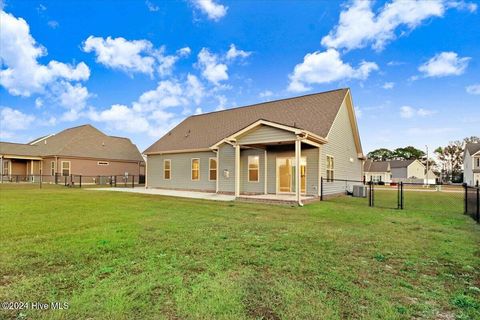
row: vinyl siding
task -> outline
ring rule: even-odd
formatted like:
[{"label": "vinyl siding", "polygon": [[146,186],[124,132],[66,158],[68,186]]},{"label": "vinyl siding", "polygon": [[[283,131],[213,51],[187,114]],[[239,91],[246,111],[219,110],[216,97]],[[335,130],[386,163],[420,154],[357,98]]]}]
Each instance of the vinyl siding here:
[{"label": "vinyl siding", "polygon": [[[218,169],[218,192],[235,193],[235,151],[234,147],[228,144],[224,143],[219,146],[218,153],[219,160]],[[227,178],[225,175],[226,171],[230,174]]]},{"label": "vinyl siding", "polygon": [[473,169],[472,165],[474,165],[473,160],[468,150],[465,151],[464,160],[464,182],[471,186],[475,184],[474,178]]},{"label": "vinyl siding", "polygon": [[[199,152],[172,154],[149,155],[147,161],[148,165],[147,174],[148,188],[161,188],[178,189],[193,190],[210,191],[215,192],[216,188],[216,181],[209,181],[209,158],[216,157],[216,153],[207,151],[205,152]],[[196,158],[200,159],[200,179],[197,181],[191,181],[191,159]],[[164,161],[166,159],[171,159],[171,179],[166,181],[164,178],[163,171]]]},{"label": "vinyl siding", "polygon": [[296,135],[294,133],[280,129],[264,125],[261,125],[256,128],[249,131],[236,139],[239,144],[246,144],[263,143],[275,141],[293,141],[296,139]]},{"label": "vinyl siding", "polygon": [[408,178],[410,178],[414,177],[417,179],[424,179],[425,177],[425,172],[426,168],[418,161],[415,161],[408,166]]},{"label": "vinyl siding", "polygon": [[[264,157],[265,151],[258,149],[249,149],[241,151],[240,163],[241,179],[240,188],[240,192],[249,193],[264,193],[264,187],[265,161]],[[248,182],[248,156],[259,156],[259,182]]]},{"label": "vinyl siding", "polygon": [[407,168],[391,168],[392,176],[393,179],[405,179],[408,177],[407,174]]},{"label": "vinyl siding", "polygon": [[[362,181],[363,178],[362,173],[363,161],[359,160],[354,140],[354,136],[350,121],[346,104],[344,102],[341,107],[327,137],[328,143],[323,146],[321,153],[321,172],[324,179],[326,178],[326,159],[327,155],[334,157],[334,179],[342,179]],[[344,193],[346,188],[351,191],[353,185],[358,184],[357,182],[324,182],[324,195]],[[351,163],[350,159],[354,160]]]}]

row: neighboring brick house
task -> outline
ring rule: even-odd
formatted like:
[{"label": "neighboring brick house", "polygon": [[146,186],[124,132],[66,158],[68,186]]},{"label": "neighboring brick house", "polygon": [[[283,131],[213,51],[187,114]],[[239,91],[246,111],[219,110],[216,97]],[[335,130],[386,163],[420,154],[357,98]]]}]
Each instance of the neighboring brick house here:
[{"label": "neighboring brick house", "polygon": [[464,158],[464,182],[471,186],[475,185],[480,184],[480,143],[468,143],[465,145]]},{"label": "neighboring brick house", "polygon": [[325,182],[324,187],[328,185],[328,193],[345,193],[345,183],[334,184],[332,179],[362,180],[362,168],[364,157],[361,145],[350,89],[337,90],[274,101],[193,116],[187,118],[147,149],[144,153],[147,157],[146,184],[147,188],[157,188],[204,191],[233,194],[238,198],[242,195],[277,195],[292,195],[299,204],[303,195],[318,198],[321,192],[321,178]]},{"label": "neighboring brick house", "polygon": [[2,181],[21,180],[38,180],[41,174],[44,182],[54,182],[56,176],[80,175],[85,176],[85,183],[91,182],[86,177],[121,175],[133,175],[138,176],[144,174],[144,160],[137,147],[127,138],[109,136],[90,125],[84,125],[63,130],[57,134],[53,134],[36,139],[26,144],[0,142],[0,154]]}]

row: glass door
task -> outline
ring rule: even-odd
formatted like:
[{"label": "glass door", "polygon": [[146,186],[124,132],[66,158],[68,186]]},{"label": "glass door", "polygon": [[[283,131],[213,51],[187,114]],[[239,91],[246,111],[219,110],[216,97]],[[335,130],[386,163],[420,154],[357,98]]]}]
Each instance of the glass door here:
[{"label": "glass door", "polygon": [[[277,177],[278,193],[296,193],[296,165],[295,160],[292,156],[288,158],[277,158]],[[301,192],[306,194],[306,158],[301,158],[300,170],[301,180]]]}]

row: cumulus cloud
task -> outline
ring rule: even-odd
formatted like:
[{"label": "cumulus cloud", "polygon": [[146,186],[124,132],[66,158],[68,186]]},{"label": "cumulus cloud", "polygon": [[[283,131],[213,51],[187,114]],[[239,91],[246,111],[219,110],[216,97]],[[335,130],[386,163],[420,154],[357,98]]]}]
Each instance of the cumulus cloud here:
[{"label": "cumulus cloud", "polygon": [[219,57],[211,52],[206,48],[202,48],[198,55],[198,61],[197,63],[202,72],[202,76],[215,85],[218,85],[222,81],[228,80],[229,77],[227,72],[228,68],[226,64],[219,62]]},{"label": "cumulus cloud", "polygon": [[419,117],[426,117],[432,115],[436,113],[436,111],[421,108],[417,109],[410,106],[402,106],[400,109],[400,116],[405,119],[410,119],[418,116]]},{"label": "cumulus cloud", "polygon": [[225,6],[221,4],[216,3],[214,0],[192,0],[193,5],[202,12],[207,15],[207,16],[210,20],[217,21],[224,17],[227,13],[228,7]]},{"label": "cumulus cloud", "polygon": [[90,75],[90,71],[88,67],[85,63],[81,62],[76,65],[71,65],[52,60],[47,65],[39,64],[38,59],[47,55],[46,48],[37,43],[31,35],[29,26],[24,19],[15,17],[11,14],[1,11],[0,16],[2,23],[2,35],[0,38],[0,59],[3,66],[0,72],[0,83],[10,94],[18,96],[29,96],[35,93],[44,93],[47,87],[60,80],[75,81],[83,81],[88,79]]},{"label": "cumulus cloud", "polygon": [[139,114],[135,113],[132,109],[124,105],[115,104],[108,109],[98,112],[92,110],[89,114],[90,119],[97,122],[104,122],[112,128],[117,130],[128,131],[126,132],[136,133],[148,131],[149,125],[148,121],[143,117]]},{"label": "cumulus cloud", "polygon": [[229,49],[227,52],[226,56],[227,60],[232,60],[238,58],[246,58],[250,56],[251,54],[251,52],[246,51],[235,48],[237,47],[233,44],[231,44]]},{"label": "cumulus cloud", "polygon": [[266,91],[263,91],[259,93],[259,97],[263,98],[267,98],[273,96],[273,92],[269,90],[264,90]]},{"label": "cumulus cloud", "polygon": [[382,88],[387,90],[392,89],[394,88],[395,84],[394,82],[385,82],[382,87]]},{"label": "cumulus cloud", "polygon": [[343,62],[338,51],[334,49],[329,49],[323,52],[317,51],[306,55],[302,63],[296,65],[293,72],[290,76],[290,84],[288,88],[291,91],[295,91],[300,92],[310,90],[309,85],[316,84],[327,83],[344,79],[359,79],[363,80],[367,78],[372,71],[378,70],[378,67],[375,63],[363,61],[357,68],[352,67],[350,64]]},{"label": "cumulus cloud", "polygon": [[466,87],[466,92],[473,95],[480,95],[480,83],[478,84],[474,84]]},{"label": "cumulus cloud", "polygon": [[437,54],[419,67],[418,70],[423,73],[424,77],[441,77],[455,75],[460,75],[464,73],[466,69],[471,58],[469,57],[459,57],[457,53],[453,52],[442,52]]},{"label": "cumulus cloud", "polygon": [[396,30],[404,26],[407,31],[414,29],[427,19],[434,17],[442,17],[447,9],[451,6],[448,1],[439,0],[421,1],[408,1],[396,0],[386,3],[377,13],[373,12],[372,7],[373,1],[355,0],[341,12],[338,25],[326,36],[322,38],[321,42],[324,46],[333,48],[350,50],[358,48],[362,48],[370,45],[374,50],[381,51],[386,45],[397,37]]},{"label": "cumulus cloud", "polygon": [[159,6],[156,5],[152,2],[148,0],[146,0],[145,3],[145,4],[150,12],[154,12],[159,11]]},{"label": "cumulus cloud", "polygon": [[18,110],[7,107],[3,107],[0,112],[0,117],[1,129],[6,132],[10,131],[25,130],[29,128],[32,123],[36,118],[32,115],[28,115]]}]

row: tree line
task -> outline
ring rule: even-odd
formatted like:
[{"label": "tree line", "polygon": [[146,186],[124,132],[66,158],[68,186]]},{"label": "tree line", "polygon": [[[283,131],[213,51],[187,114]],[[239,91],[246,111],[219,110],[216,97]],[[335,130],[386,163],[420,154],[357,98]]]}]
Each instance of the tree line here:
[{"label": "tree line", "polygon": [[464,147],[466,143],[480,143],[480,137],[476,136],[472,136],[463,139],[450,142],[447,146],[437,148],[432,152],[436,159],[432,159],[429,154],[429,159],[424,151],[412,146],[403,147],[392,150],[385,148],[380,148],[372,151],[367,154],[368,158],[374,161],[405,160],[420,160],[425,166],[428,162],[430,167],[444,182],[448,181],[461,182],[463,179],[463,174],[462,170],[463,162]]}]

